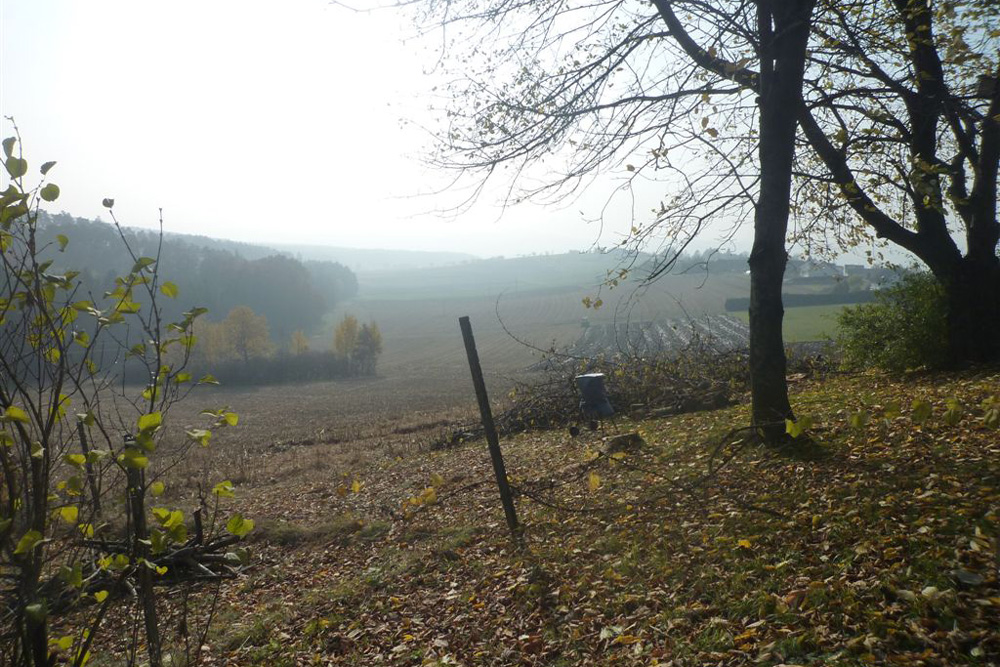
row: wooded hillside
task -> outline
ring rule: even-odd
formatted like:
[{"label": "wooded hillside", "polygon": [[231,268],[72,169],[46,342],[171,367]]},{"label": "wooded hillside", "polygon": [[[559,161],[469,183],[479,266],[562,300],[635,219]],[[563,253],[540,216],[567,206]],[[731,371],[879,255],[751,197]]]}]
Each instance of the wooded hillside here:
[{"label": "wooded hillside", "polygon": [[[262,246],[206,238],[165,234],[162,239],[155,231],[126,228],[124,234],[135,256],[155,256],[158,244],[162,242],[161,276],[177,285],[183,299],[164,305],[165,317],[177,319],[182,310],[192,306],[207,307],[211,319],[220,320],[236,305],[247,305],[255,312],[266,316],[273,340],[283,343],[295,330],[316,331],[324,315],[338,303],[357,295],[357,279],[352,271],[339,263],[324,261],[303,261]],[[41,215],[39,244],[49,244],[54,268],[67,268],[80,271],[83,293],[90,293],[97,299],[113,287],[114,277],[128,269],[132,260],[123,250],[114,225],[61,214]],[[60,235],[74,240],[60,254]]]}]

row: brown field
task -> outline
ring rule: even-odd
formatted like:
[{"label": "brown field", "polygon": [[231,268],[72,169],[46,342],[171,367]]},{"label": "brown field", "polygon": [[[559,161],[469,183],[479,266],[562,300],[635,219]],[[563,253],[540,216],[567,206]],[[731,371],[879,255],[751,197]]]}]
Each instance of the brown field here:
[{"label": "brown field", "polygon": [[[459,316],[470,316],[492,403],[501,405],[515,382],[532,379],[528,367],[541,359],[544,349],[569,347],[583,334],[583,318],[596,326],[700,316],[705,313],[722,313],[725,298],[744,294],[746,280],[742,275],[726,275],[706,281],[704,276],[671,276],[641,293],[627,287],[599,292],[605,303],[600,309],[584,308],[582,299],[597,296],[600,275],[587,255],[586,273],[577,272],[554,278],[555,285],[545,290],[532,283],[530,272],[475,283],[483,277],[451,276],[452,269],[373,274],[368,283],[362,280],[362,296],[341,308],[340,314],[352,313],[362,321],[377,321],[385,342],[377,377],[330,382],[239,388],[215,387],[203,387],[174,409],[169,418],[173,447],[183,442],[183,429],[202,424],[201,409],[227,407],[241,417],[238,427],[218,431],[209,450],[195,450],[174,473],[176,493],[190,497],[197,489],[224,479],[247,485],[274,485],[295,476],[336,477],[343,466],[332,461],[419,450],[457,425],[478,420],[478,411],[458,322]],[[316,338],[313,347],[327,347],[330,342]]]},{"label": "brown field", "polygon": [[[629,286],[599,290],[597,281],[555,286],[549,289],[517,290],[514,282],[484,287],[478,296],[452,296],[446,291],[436,297],[425,294],[409,295],[382,288],[367,297],[363,282],[361,297],[341,308],[363,320],[377,322],[386,341],[379,372],[387,376],[409,371],[437,372],[459,366],[465,369],[465,358],[457,318],[467,315],[471,318],[484,370],[505,373],[517,372],[537,360],[538,353],[510,336],[504,327],[519,340],[542,349],[572,345],[582,333],[581,323],[585,319],[594,324],[604,324],[692,318],[721,313],[726,297],[746,295],[746,278],[741,275],[724,275],[706,281],[704,276],[671,276],[645,290],[638,291]],[[601,309],[586,308],[582,302],[586,297],[604,299]]]}]

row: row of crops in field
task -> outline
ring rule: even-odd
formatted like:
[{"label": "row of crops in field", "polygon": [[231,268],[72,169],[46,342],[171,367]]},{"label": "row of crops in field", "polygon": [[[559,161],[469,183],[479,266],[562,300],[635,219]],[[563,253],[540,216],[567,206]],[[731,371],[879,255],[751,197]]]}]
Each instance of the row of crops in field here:
[{"label": "row of crops in field", "polygon": [[595,324],[586,327],[578,339],[571,345],[559,350],[543,363],[548,365],[581,358],[621,355],[636,357],[681,354],[694,349],[721,353],[747,348],[749,340],[749,330],[745,322],[727,314],[717,314],[694,319],[676,319],[635,322],[614,322]]},{"label": "row of crops in field", "polygon": [[[564,349],[586,333],[586,325],[599,328],[623,329],[622,321],[662,322],[667,327],[683,319],[723,313],[725,299],[748,294],[748,281],[743,274],[723,274],[707,280],[704,275],[669,275],[650,288],[630,284],[611,290],[600,287],[601,275],[600,256],[575,256],[526,258],[441,268],[360,275],[360,296],[342,308],[364,321],[377,321],[386,345],[380,368],[386,372],[435,372],[451,366],[458,372],[468,372],[457,323],[460,316],[470,316],[484,366],[501,372],[515,372],[538,361],[541,350]],[[687,333],[678,325],[679,337]],[[602,306],[586,308],[585,303]]]}]

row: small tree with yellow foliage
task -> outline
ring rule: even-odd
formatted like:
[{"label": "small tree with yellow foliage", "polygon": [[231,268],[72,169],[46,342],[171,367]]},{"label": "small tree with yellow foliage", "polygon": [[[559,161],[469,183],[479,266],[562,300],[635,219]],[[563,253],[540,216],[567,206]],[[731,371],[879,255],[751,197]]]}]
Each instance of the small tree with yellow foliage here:
[{"label": "small tree with yellow foliage", "polygon": [[382,337],[380,330],[375,323],[362,325],[357,340],[353,356],[358,372],[365,375],[374,375],[377,361],[383,350]]},{"label": "small tree with yellow foliage", "polygon": [[337,355],[350,361],[358,341],[359,329],[357,318],[352,315],[345,315],[336,328],[334,334],[333,348]]},{"label": "small tree with yellow foliage", "polygon": [[300,329],[292,333],[290,349],[293,355],[298,356],[308,352],[310,348],[308,339]]},{"label": "small tree with yellow foliage", "polygon": [[249,362],[251,357],[267,356],[273,347],[269,335],[266,316],[255,314],[252,309],[247,306],[237,306],[231,310],[223,323],[226,339],[230,348],[234,354],[245,362]]}]

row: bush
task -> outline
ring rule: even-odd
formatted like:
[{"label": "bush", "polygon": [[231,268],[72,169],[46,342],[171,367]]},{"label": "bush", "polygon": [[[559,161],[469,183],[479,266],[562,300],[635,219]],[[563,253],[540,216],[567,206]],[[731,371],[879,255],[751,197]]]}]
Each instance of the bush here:
[{"label": "bush", "polygon": [[205,369],[227,386],[250,386],[327,381],[355,376],[346,359],[339,358],[334,352],[308,351],[294,356],[283,352],[273,356],[253,358],[248,362],[234,359],[206,365]]},{"label": "bush", "polygon": [[[591,420],[580,409],[581,396],[574,377],[584,373],[601,373],[605,374],[607,395],[616,415],[638,418],[676,414],[720,408],[732,403],[735,396],[750,387],[746,353],[742,350],[719,352],[702,340],[695,339],[679,354],[667,353],[652,356],[620,355],[583,359],[554,353],[537,366],[543,371],[526,382],[518,382],[510,394],[507,408],[493,416],[495,425],[500,436],[532,430],[560,428]],[[450,447],[484,436],[483,429],[477,422],[461,425],[443,434],[431,446],[432,450]]]},{"label": "bush", "polygon": [[875,367],[894,372],[921,367],[936,368],[945,365],[947,352],[946,299],[942,285],[928,272],[908,272],[903,275],[898,283],[879,293],[874,303],[845,308],[838,319],[840,331],[837,340],[845,366],[854,368]]},{"label": "bush", "polygon": [[[124,646],[134,660],[140,643],[145,643],[151,667],[163,666],[165,647],[154,585],[228,577],[246,561],[246,552],[220,552],[254,527],[239,515],[218,522],[220,503],[205,516],[206,534],[197,514],[191,539],[184,512],[152,499],[164,492],[167,476],[194,446],[207,446],[212,431],[190,427],[184,445],[161,448],[172,407],[210,379],[195,380],[189,365],[194,338],[194,323],[206,309],[192,308],[174,322],[166,318],[161,303],[178,297],[178,287],[160,274],[159,243],[152,257],[139,255],[115,217],[112,198],[103,200],[119,234],[121,263],[133,268],[114,278],[112,290],[95,298],[81,285],[83,271],[74,270],[64,252],[72,240],[61,233],[49,242],[40,239],[40,206],[57,201],[61,190],[47,178],[55,162],[42,163],[38,177],[30,176],[16,135],[1,141],[9,184],[0,194],[0,582],[0,665],[84,664],[106,618],[120,617],[124,611],[107,613],[128,591],[144,621],[144,633],[133,631]],[[203,411],[216,428],[237,424],[236,414],[223,409]],[[219,499],[233,496],[232,484],[224,481],[212,490]],[[125,365],[139,380],[138,387],[120,384]],[[195,650],[185,641],[184,664],[200,663]],[[191,623],[185,594],[179,613]],[[215,608],[210,608],[202,626],[206,632]],[[201,631],[192,624],[192,637]]]}]

